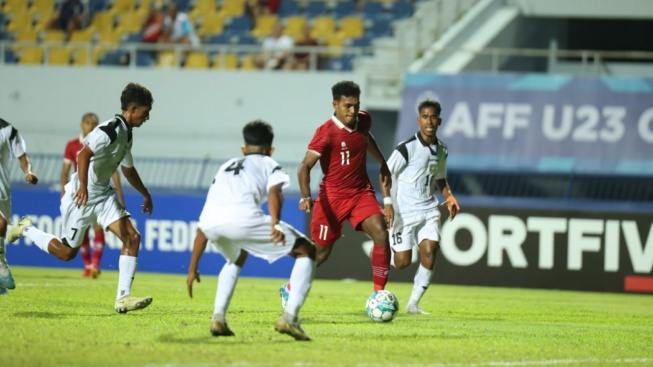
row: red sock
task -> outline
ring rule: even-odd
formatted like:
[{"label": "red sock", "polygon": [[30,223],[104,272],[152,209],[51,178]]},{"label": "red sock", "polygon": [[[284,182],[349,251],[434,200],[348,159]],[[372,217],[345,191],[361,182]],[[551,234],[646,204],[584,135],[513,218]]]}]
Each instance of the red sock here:
[{"label": "red sock", "polygon": [[92,262],[95,267],[99,269],[99,264],[102,257],[105,242],[104,231],[100,230],[95,232],[94,242],[93,249],[93,258]]},{"label": "red sock", "polygon": [[91,264],[90,243],[88,236],[85,236],[82,243],[80,247],[80,253],[85,266],[89,266]]},{"label": "red sock", "polygon": [[374,244],[371,257],[371,262],[372,266],[373,274],[374,291],[383,290],[387,282],[390,265],[390,248],[388,244],[384,245]]}]

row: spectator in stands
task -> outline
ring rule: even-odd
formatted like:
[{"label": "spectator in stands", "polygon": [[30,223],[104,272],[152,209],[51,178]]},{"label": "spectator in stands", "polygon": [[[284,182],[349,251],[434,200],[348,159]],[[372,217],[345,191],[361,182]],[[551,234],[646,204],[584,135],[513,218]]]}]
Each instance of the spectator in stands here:
[{"label": "spectator in stands", "polygon": [[[310,66],[311,57],[311,53],[305,51],[295,52],[291,60],[291,65],[290,69],[297,70],[308,70]],[[305,26],[303,29],[302,37],[300,41],[294,44],[297,46],[301,46],[305,47],[314,46],[318,46],[319,44],[317,40],[310,35],[311,29],[309,26]],[[318,64],[317,59],[320,56],[316,53],[312,55],[316,58],[315,63],[316,68]]]},{"label": "spectator in stands", "polygon": [[[292,37],[283,34],[283,25],[277,24],[273,31],[273,35],[265,38],[262,47],[262,52],[255,60],[256,65],[260,68],[271,69],[275,70],[284,68],[284,65],[289,62],[291,55],[290,51],[291,51],[294,45],[294,41]],[[285,68],[288,68],[287,64]]]},{"label": "spectator in stands", "polygon": [[83,0],[67,0],[62,3],[58,12],[55,16],[49,23],[47,27],[49,29],[60,29],[66,32],[68,36],[75,30],[80,29],[88,18],[88,14],[87,9],[82,1]]},{"label": "spectator in stands", "polygon": [[188,44],[199,47],[200,41],[196,34],[192,23],[189,19],[187,14],[179,11],[177,3],[170,3],[168,6],[168,13],[164,20],[163,34],[161,38],[163,42],[174,43]]},{"label": "spectator in stands", "polygon": [[147,17],[143,23],[142,30],[143,37],[141,41],[148,43],[154,43],[158,42],[161,38],[163,34],[164,24],[164,17],[161,3],[154,3],[150,9]]}]

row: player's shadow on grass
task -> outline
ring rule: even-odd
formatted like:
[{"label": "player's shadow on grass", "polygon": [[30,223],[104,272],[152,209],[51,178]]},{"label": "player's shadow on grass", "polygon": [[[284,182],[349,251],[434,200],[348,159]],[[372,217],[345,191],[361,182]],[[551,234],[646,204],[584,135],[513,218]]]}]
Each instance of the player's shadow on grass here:
[{"label": "player's shadow on grass", "polygon": [[[222,342],[227,342],[230,344],[254,344],[256,342],[246,336],[238,337],[239,336],[231,337],[213,337],[209,335],[182,338],[174,334],[162,334],[158,339],[160,343],[175,344],[182,344],[195,345],[200,344],[211,345]],[[285,340],[269,340],[273,343],[283,343]]]},{"label": "player's shadow on grass", "polygon": [[18,312],[14,313],[14,317],[30,319],[36,318],[43,319],[53,319],[64,318],[70,315],[62,313],[61,314],[49,312],[26,311],[24,312]]}]

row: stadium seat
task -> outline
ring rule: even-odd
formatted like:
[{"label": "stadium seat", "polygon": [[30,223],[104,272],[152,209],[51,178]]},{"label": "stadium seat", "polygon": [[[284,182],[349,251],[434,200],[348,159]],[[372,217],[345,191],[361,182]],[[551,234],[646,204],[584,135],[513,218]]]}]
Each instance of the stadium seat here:
[{"label": "stadium seat", "polygon": [[71,60],[72,50],[69,48],[57,47],[59,48],[53,48],[49,50],[48,57],[48,65],[69,65]]},{"label": "stadium seat", "polygon": [[209,44],[231,44],[236,42],[234,42],[236,35],[235,33],[228,30],[226,30],[219,34],[217,34],[211,35],[207,37],[205,37],[205,42]]},{"label": "stadium seat", "polygon": [[339,19],[344,17],[353,15],[354,14],[356,9],[355,10],[356,4],[352,1],[339,1],[335,3],[335,6],[333,10],[333,16]]},{"label": "stadium seat", "polygon": [[201,16],[201,23],[197,30],[197,36],[202,37],[209,35],[222,33],[224,28],[223,19],[221,14],[216,12],[212,12]]},{"label": "stadium seat", "polygon": [[20,55],[18,61],[19,64],[26,65],[39,65],[42,63],[44,51],[42,47],[30,47],[21,49],[19,53]]},{"label": "stadium seat", "polygon": [[229,17],[235,17],[242,16],[245,11],[245,0],[224,0],[222,6],[219,11],[219,12],[224,18]]},{"label": "stadium seat", "polygon": [[317,1],[311,1],[306,5],[305,14],[307,17],[312,18],[323,16],[327,15],[327,10],[326,3],[323,1],[315,0]]},{"label": "stadium seat", "polygon": [[98,39],[97,38],[97,43],[113,44],[117,44],[120,41],[123,34],[118,30],[114,30],[116,31],[107,31],[100,33]]},{"label": "stadium seat", "polygon": [[35,20],[36,20],[33,26],[34,29],[41,31],[46,30],[46,29],[50,22],[53,18],[55,14],[52,10],[40,10],[32,13]]},{"label": "stadium seat", "polygon": [[382,3],[377,1],[369,1],[365,3],[361,13],[361,16],[366,19],[376,19],[384,16],[384,8]]},{"label": "stadium seat", "polygon": [[307,19],[302,16],[292,16],[285,19],[284,34],[292,37],[296,39],[300,38],[302,36],[303,30],[307,23]]},{"label": "stadium seat", "polygon": [[259,43],[256,37],[245,35],[240,35],[238,36],[237,37],[237,42],[235,42],[239,45],[256,45]]},{"label": "stadium seat", "polygon": [[39,37],[39,32],[35,30],[31,29],[25,29],[20,31],[16,32],[15,39],[16,42],[37,42]]},{"label": "stadium seat", "polygon": [[328,64],[328,69],[332,71],[351,71],[353,68],[353,63],[354,55],[346,54],[339,57],[331,58]]},{"label": "stadium seat", "polygon": [[130,33],[139,32],[142,28],[143,21],[145,20],[141,12],[134,11],[130,11],[120,15],[118,23],[115,29],[119,29],[123,33]]},{"label": "stadium seat", "polygon": [[191,0],[175,0],[175,4],[176,3],[179,10],[179,11],[188,13],[187,12],[190,10],[191,6]]},{"label": "stadium seat", "polygon": [[141,67],[150,67],[154,65],[154,57],[151,51],[136,51],[136,66]]},{"label": "stadium seat", "polygon": [[142,42],[143,36],[141,32],[137,32],[135,33],[129,33],[122,36],[122,42],[129,43],[140,43]]},{"label": "stadium seat", "polygon": [[295,0],[281,0],[277,13],[281,18],[286,18],[290,16],[298,15],[300,12],[300,8],[298,2]]},{"label": "stadium seat", "polygon": [[184,68],[189,69],[207,69],[210,63],[209,61],[209,57],[206,53],[202,52],[192,52],[187,55],[184,65]]},{"label": "stadium seat", "polygon": [[262,15],[257,18],[255,25],[251,32],[252,36],[261,38],[266,37],[272,35],[274,29],[278,22],[278,17],[275,15]]},{"label": "stadium seat", "polygon": [[30,9],[38,10],[39,12],[44,11],[54,12],[55,8],[55,4],[56,5],[54,0],[32,0],[31,7]]},{"label": "stadium seat", "polygon": [[322,17],[319,17],[314,20],[313,25],[311,32],[311,37],[318,39],[324,39],[332,35],[335,31],[335,20],[331,17],[326,16]]},{"label": "stadium seat", "polygon": [[217,12],[216,4],[216,0],[197,0],[195,4],[192,9],[188,13],[189,19],[195,20],[199,17],[201,17]]},{"label": "stadium seat", "polygon": [[391,7],[390,12],[394,19],[398,19],[407,18],[412,16],[412,7],[411,3],[405,0],[396,0],[398,1],[393,1]]},{"label": "stadium seat", "polygon": [[65,33],[61,30],[47,30],[43,32],[42,42],[46,42],[55,43],[59,43],[64,42],[65,38]]},{"label": "stadium seat", "polygon": [[107,0],[89,0],[89,5],[88,3],[89,9],[89,13],[92,18],[95,13],[100,12],[107,10]]},{"label": "stadium seat", "polygon": [[16,56],[13,51],[9,49],[5,49],[4,56],[4,63],[8,64],[12,64],[16,63]]},{"label": "stadium seat", "polygon": [[163,51],[159,53],[158,58],[156,65],[157,68],[172,68],[176,66],[177,64],[177,60],[176,55],[174,51]]},{"label": "stadium seat", "polygon": [[345,17],[341,22],[340,28],[340,32],[344,33],[348,38],[357,38],[363,35],[365,31],[364,23],[362,18],[356,17]]},{"label": "stadium seat", "polygon": [[390,25],[390,21],[386,19],[376,19],[368,30],[374,37],[392,36],[392,30]]},{"label": "stadium seat", "polygon": [[123,50],[113,51],[107,52],[101,55],[99,59],[98,65],[107,66],[111,66],[124,65],[124,62],[128,60],[128,52]]},{"label": "stadium seat", "polygon": [[88,26],[98,32],[102,33],[112,31],[114,27],[114,15],[109,12],[98,12],[94,14],[91,24]]},{"label": "stadium seat", "polygon": [[[87,66],[88,62],[89,54],[87,48],[81,48],[73,50],[73,65],[78,66]],[[108,51],[105,49],[97,48],[93,48],[90,55],[91,57],[90,61],[91,65],[98,65],[98,60],[100,55]]]},{"label": "stadium seat", "polygon": [[0,31],[0,41],[5,40],[9,40],[9,35],[8,33],[4,31]]},{"label": "stadium seat", "polygon": [[5,31],[11,32],[23,30],[32,28],[33,16],[31,13],[26,10],[19,10],[21,11],[16,11],[12,13],[11,19],[6,26]]},{"label": "stadium seat", "polygon": [[233,54],[229,54],[223,55],[218,53],[213,60],[213,69],[224,69],[233,70],[238,68],[238,59],[237,55]]},{"label": "stadium seat", "polygon": [[77,30],[72,32],[69,39],[69,42],[73,43],[77,42],[82,43],[87,43],[92,41],[95,33],[93,29],[91,28],[87,28],[85,29]]},{"label": "stadium seat", "polygon": [[243,56],[240,68],[240,70],[250,70],[248,71],[254,70],[258,70],[258,68],[255,63],[254,60],[254,55],[250,54],[247,54]]},{"label": "stadium seat", "polygon": [[127,13],[133,11],[135,8],[136,0],[113,0],[112,4],[107,11],[113,15],[117,15]]},{"label": "stadium seat", "polygon": [[246,34],[250,32],[251,26],[251,19],[247,16],[240,16],[231,18],[225,22],[226,24],[226,29],[234,32],[238,34]]},{"label": "stadium seat", "polygon": [[6,0],[4,1],[4,5],[2,8],[2,12],[7,14],[19,11],[26,11],[28,2],[25,0]]}]

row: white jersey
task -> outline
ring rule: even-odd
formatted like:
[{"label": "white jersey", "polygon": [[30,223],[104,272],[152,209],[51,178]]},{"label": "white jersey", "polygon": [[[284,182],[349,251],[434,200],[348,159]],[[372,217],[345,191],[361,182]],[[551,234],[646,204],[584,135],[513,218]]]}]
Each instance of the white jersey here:
[{"label": "white jersey", "polygon": [[225,223],[239,222],[248,218],[264,217],[264,213],[261,207],[267,200],[267,195],[270,188],[279,184],[283,184],[282,188],[288,187],[290,181],[289,177],[275,160],[268,156],[260,154],[250,154],[243,157],[231,159],[221,166],[215,176],[212,184],[208,192],[206,201],[199,220],[200,229]]},{"label": "white jersey", "polygon": [[26,153],[26,145],[21,136],[15,128],[5,120],[0,119],[0,201],[10,200],[10,181],[9,181],[11,169],[12,158],[18,158]]},{"label": "white jersey", "polygon": [[[101,123],[84,138],[84,145],[89,147],[93,152],[88,171],[88,183],[87,187],[88,195],[88,204],[94,204],[102,200],[108,195],[113,195],[114,190],[110,184],[113,173],[120,165],[130,168],[133,167],[133,160],[131,152],[132,144],[132,131],[129,129],[123,116],[117,115],[112,119]],[[79,178],[77,172],[73,174],[70,184],[72,184],[71,193],[74,194],[77,190],[79,186]]]},{"label": "white jersey", "polygon": [[404,216],[416,215],[434,210],[439,213],[437,209],[438,201],[435,195],[435,181],[439,179],[446,179],[447,146],[437,139],[435,144],[430,145],[423,140],[419,131],[416,135],[398,145],[387,162],[389,169],[395,178],[393,188],[394,195],[393,202],[395,213]]}]

